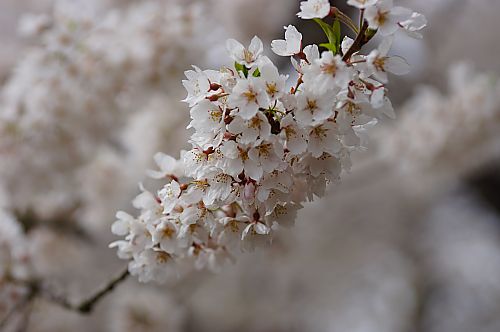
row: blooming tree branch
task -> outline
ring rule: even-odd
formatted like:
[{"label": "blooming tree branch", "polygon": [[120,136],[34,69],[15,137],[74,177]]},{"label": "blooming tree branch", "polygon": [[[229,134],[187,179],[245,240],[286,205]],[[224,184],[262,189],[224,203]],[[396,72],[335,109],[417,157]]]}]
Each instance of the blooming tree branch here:
[{"label": "blooming tree branch", "polygon": [[[331,5],[328,0],[310,0],[301,2],[299,17],[316,21],[325,33],[328,43],[303,46],[301,33],[292,25],[285,27],[285,39],[271,42],[271,50],[279,56],[290,57],[298,78],[294,88],[269,58],[263,55],[265,45],[255,36],[248,47],[232,39],[227,41],[227,51],[234,65],[217,70],[202,70],[197,67],[185,73],[187,78],[183,84],[189,94],[184,101],[190,106],[191,121],[188,127],[194,130],[190,140],[192,147],[189,151],[181,151],[179,159],[159,153],[154,158],[160,170],[150,172],[150,176],[164,182],[160,190],[151,192],[141,186],[141,193],[132,203],[140,212],[136,217],[120,211],[111,231],[125,238],[109,245],[118,249],[119,257],[129,261],[129,272],[143,282],[166,282],[177,279],[195,270],[219,271],[225,263],[234,261],[240,253],[271,244],[274,234],[294,223],[297,211],[306,203],[324,195],[328,184],[339,181],[343,171],[350,168],[352,152],[362,148],[360,133],[384,116],[395,116],[385,87],[389,73],[400,75],[408,72],[409,67],[405,60],[388,54],[396,31],[403,30],[414,36],[426,25],[422,15],[400,7],[394,7],[391,0],[349,0],[348,4],[359,8],[362,23],[358,30],[352,20]],[[367,55],[360,54],[361,48],[379,32],[385,39]],[[340,22],[358,32],[355,40],[341,36]],[[334,18],[333,24],[323,21],[328,15]]]}]

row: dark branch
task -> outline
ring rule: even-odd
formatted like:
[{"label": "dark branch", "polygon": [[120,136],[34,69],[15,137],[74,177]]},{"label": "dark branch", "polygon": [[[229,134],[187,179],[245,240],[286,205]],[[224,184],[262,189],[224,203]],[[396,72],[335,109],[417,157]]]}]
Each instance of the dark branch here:
[{"label": "dark branch", "polygon": [[64,308],[71,311],[75,311],[84,314],[89,314],[93,311],[95,306],[109,293],[114,290],[117,286],[126,280],[129,275],[128,270],[125,270],[118,276],[111,280],[93,295],[90,297],[77,304],[72,303],[65,297],[60,297],[49,292],[44,292],[43,297],[51,302],[55,303]]},{"label": "dark branch", "polygon": [[350,59],[353,54],[361,50],[362,47],[366,44],[372,39],[374,35],[373,30],[369,30],[368,27],[368,23],[365,21],[362,26],[356,38],[353,43],[349,49],[343,57],[343,61],[345,62]]}]

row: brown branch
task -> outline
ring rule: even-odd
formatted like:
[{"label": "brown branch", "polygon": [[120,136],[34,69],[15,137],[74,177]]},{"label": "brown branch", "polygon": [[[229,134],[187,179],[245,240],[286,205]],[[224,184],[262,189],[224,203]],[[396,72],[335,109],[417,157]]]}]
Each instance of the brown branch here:
[{"label": "brown branch", "polygon": [[95,306],[108,294],[116,288],[120,284],[126,280],[129,275],[128,268],[119,275],[110,281],[100,289],[93,295],[77,304],[72,303],[65,297],[61,297],[54,294],[50,292],[43,292],[42,297],[49,301],[58,305],[68,310],[78,312],[82,314],[89,314],[93,311]]},{"label": "brown branch", "polygon": [[368,30],[368,23],[365,21],[362,26],[356,38],[353,43],[349,49],[343,57],[343,61],[345,62],[350,59],[351,56],[355,53],[361,50],[361,48],[373,38],[374,34],[370,33],[366,33],[371,31],[372,30]]}]

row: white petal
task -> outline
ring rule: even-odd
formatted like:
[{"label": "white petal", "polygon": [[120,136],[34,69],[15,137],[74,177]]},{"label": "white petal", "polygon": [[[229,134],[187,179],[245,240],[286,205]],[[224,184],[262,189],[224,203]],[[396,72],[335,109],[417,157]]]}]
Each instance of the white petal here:
[{"label": "white petal", "polygon": [[307,59],[309,63],[313,63],[316,60],[320,58],[319,49],[317,45],[309,45],[305,47],[303,51],[306,56],[306,60]]},{"label": "white petal", "polygon": [[396,75],[404,75],[410,72],[410,67],[409,65],[404,58],[396,56],[394,56],[386,59],[384,68],[389,72],[390,72]]},{"label": "white petal", "polygon": [[240,116],[236,116],[231,122],[228,126],[227,129],[230,133],[236,134],[240,134],[241,133],[247,129],[247,125],[246,127],[245,122]]},{"label": "white petal", "polygon": [[285,39],[287,43],[287,48],[289,52],[289,53],[296,54],[300,52],[301,50],[302,34],[297,30],[295,26],[291,25],[290,25],[284,29],[286,29],[285,35]]},{"label": "white petal", "polygon": [[233,59],[237,61],[239,61],[244,52],[244,46],[240,43],[234,39],[228,39],[226,42],[226,48],[228,52]]},{"label": "white petal", "polygon": [[281,56],[289,56],[293,54],[287,54],[287,42],[284,40],[273,40],[271,43],[271,47],[273,52],[278,55]]},{"label": "white petal", "polygon": [[378,109],[379,108],[383,106],[384,104],[385,91],[384,88],[378,88],[380,89],[376,89],[372,92],[371,99],[371,104],[373,107]]},{"label": "white petal", "polygon": [[301,73],[302,71],[301,66],[300,68],[299,62],[292,57],[291,60],[292,65],[297,72]]},{"label": "white petal", "polygon": [[113,234],[120,236],[124,236],[128,234],[129,232],[129,224],[123,220],[117,220],[112,224],[112,228],[111,229]]},{"label": "white petal", "polygon": [[392,45],[394,40],[394,34],[383,39],[378,47],[379,55],[382,56],[386,56],[391,48]]},{"label": "white petal", "polygon": [[344,54],[348,53],[347,52],[350,48],[353,45],[354,41],[353,39],[347,36],[345,36],[343,40],[341,45],[342,53]]},{"label": "white petal", "polygon": [[256,233],[261,235],[265,235],[269,233],[269,226],[268,228],[265,224],[258,222],[255,225],[255,229]]},{"label": "white petal", "polygon": [[263,51],[263,44],[261,40],[256,36],[254,36],[251,41],[250,45],[248,49],[255,57],[256,59]]},{"label": "white petal", "polygon": [[378,26],[378,30],[382,36],[389,36],[395,33],[399,28],[399,26],[395,23],[397,22],[389,22],[389,21],[379,27]]},{"label": "white petal", "polygon": [[385,103],[384,107],[382,111],[385,115],[392,119],[396,119],[396,115],[393,107],[391,101],[387,98],[385,98]]},{"label": "white petal", "polygon": [[263,169],[255,163],[250,161],[247,161],[244,166],[244,168],[246,175],[255,180],[258,181],[260,180],[263,174]]},{"label": "white petal", "polygon": [[241,238],[241,240],[244,240],[248,234],[248,233],[253,226],[253,224],[248,224],[250,225],[247,225],[242,233]]}]

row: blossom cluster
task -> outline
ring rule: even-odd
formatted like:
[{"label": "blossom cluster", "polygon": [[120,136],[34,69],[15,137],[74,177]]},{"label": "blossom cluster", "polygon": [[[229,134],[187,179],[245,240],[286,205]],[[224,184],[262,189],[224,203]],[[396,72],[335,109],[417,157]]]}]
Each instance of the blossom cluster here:
[{"label": "blossom cluster", "polygon": [[[277,55],[290,57],[299,80],[293,85],[264,54],[263,42],[255,36],[248,47],[232,39],[227,41],[227,52],[235,63],[234,68],[223,67],[220,71],[195,69],[187,71],[183,84],[189,94],[184,101],[190,106],[191,121],[188,127],[194,129],[190,142],[193,149],[181,152],[180,160],[158,152],[155,158],[160,170],[150,172],[151,177],[167,181],[159,191],[151,192],[142,187],[142,193],[132,202],[141,213],[136,217],[119,211],[112,232],[126,238],[112,243],[110,247],[117,247],[119,257],[130,260],[129,271],[143,282],[165,282],[195,269],[219,270],[224,263],[232,260],[241,252],[271,243],[274,234],[282,228],[293,224],[298,210],[307,202],[324,195],[328,183],[339,181],[342,171],[350,169],[350,154],[361,147],[360,133],[385,115],[394,116],[385,85],[388,79],[387,73],[402,74],[408,72],[409,66],[402,58],[388,55],[396,30],[402,29],[414,35],[425,26],[425,20],[420,14],[394,7],[391,1],[347,1],[362,10],[366,16],[355,40],[346,37],[341,41],[337,18],[332,26],[320,20],[330,15],[347,21],[328,1],[310,0],[301,3],[300,18],[319,20],[330,42],[322,53],[316,44],[303,47],[302,34],[292,25],[285,27],[285,39],[272,41],[271,48]],[[378,47],[367,55],[360,54],[360,39],[372,37],[378,30],[385,37]]]}]

